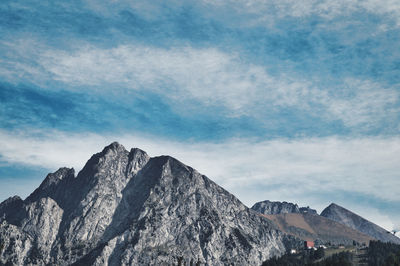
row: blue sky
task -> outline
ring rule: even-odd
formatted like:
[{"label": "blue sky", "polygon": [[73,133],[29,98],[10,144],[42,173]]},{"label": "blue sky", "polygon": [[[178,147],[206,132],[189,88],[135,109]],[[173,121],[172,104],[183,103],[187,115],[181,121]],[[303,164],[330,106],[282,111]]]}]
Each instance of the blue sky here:
[{"label": "blue sky", "polygon": [[115,1],[100,4],[95,1],[2,1],[0,5],[0,158],[0,199],[17,194],[25,197],[47,174],[62,166],[74,167],[78,170],[87,159],[109,142],[117,140],[127,148],[138,147],[147,150],[151,155],[170,154],[197,169],[228,189],[248,205],[264,199],[292,201],[320,209],[332,202],[349,208],[390,229],[400,225],[400,175],[400,124],[400,3],[388,0],[357,1],[353,0],[330,1],[320,0],[221,1],[203,0],[199,1]]}]

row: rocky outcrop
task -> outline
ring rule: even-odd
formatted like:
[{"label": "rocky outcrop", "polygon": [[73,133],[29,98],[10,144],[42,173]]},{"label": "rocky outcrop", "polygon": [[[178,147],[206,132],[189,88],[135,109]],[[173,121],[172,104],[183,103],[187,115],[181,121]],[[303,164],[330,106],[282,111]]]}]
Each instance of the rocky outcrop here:
[{"label": "rocky outcrop", "polygon": [[376,239],[385,242],[390,242],[400,244],[400,239],[392,234],[386,230],[373,223],[354,213],[334,203],[331,204],[321,212],[321,216],[325,217],[359,231]]},{"label": "rocky outcrop", "polygon": [[299,208],[300,212],[301,213],[305,214],[318,215],[317,211],[316,210],[311,208],[308,206],[306,207],[301,207]]},{"label": "rocky outcrop", "polygon": [[286,250],[285,246],[294,241],[276,228],[274,224],[243,205],[237,198],[192,168],[169,156],[163,156],[151,158],[143,151],[139,149],[126,150],[123,146],[117,143],[112,143],[101,152],[92,156],[76,177],[73,169],[63,168],[47,176],[41,185],[24,201],[16,197],[11,198],[0,204],[0,264],[32,265],[167,265],[189,262],[210,265],[259,265],[269,257],[282,254]]},{"label": "rocky outcrop", "polygon": [[293,213],[300,213],[300,211],[298,205],[296,204],[286,202],[282,202],[265,200],[265,201],[255,203],[251,208],[252,209],[260,213],[265,214],[274,214]]},{"label": "rocky outcrop", "polygon": [[264,201],[255,203],[251,208],[252,209],[258,212],[263,214],[268,215],[291,213],[304,213],[313,214],[317,215],[317,211],[308,207],[300,207],[296,204],[295,204],[287,202],[272,201],[266,200]]}]

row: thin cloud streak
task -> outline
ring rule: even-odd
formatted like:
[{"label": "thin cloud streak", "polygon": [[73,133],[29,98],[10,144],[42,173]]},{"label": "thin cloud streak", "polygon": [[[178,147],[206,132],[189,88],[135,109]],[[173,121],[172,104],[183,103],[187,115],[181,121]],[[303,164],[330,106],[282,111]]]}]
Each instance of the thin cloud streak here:
[{"label": "thin cloud streak", "polygon": [[[214,48],[193,48],[189,46],[168,49],[129,45],[122,45],[108,50],[88,45],[72,52],[47,48],[41,48],[33,51],[26,47],[17,49],[26,49],[37,61],[33,64],[41,67],[35,68],[20,62],[10,62],[3,67],[9,69],[3,74],[7,80],[18,80],[22,77],[31,77],[30,81],[42,86],[49,80],[62,82],[68,88],[75,91],[84,86],[99,93],[119,94],[117,93],[129,94],[129,90],[141,90],[150,91],[169,99],[175,108],[186,109],[188,100],[194,100],[200,103],[199,109],[209,106],[220,106],[227,109],[232,116],[246,115],[262,120],[266,112],[288,108],[294,108],[311,113],[313,109],[321,109],[317,116],[331,121],[338,120],[348,127],[361,132],[376,128],[386,122],[396,120],[399,109],[399,92],[393,88],[389,88],[377,82],[347,78],[338,87],[322,88],[310,80],[293,78],[286,74],[275,76],[268,73],[263,66],[242,61],[238,55],[228,54]],[[345,91],[342,95],[334,90]]]},{"label": "thin cloud streak", "polygon": [[231,10],[235,10],[237,15],[251,14],[253,19],[249,20],[248,24],[253,25],[256,23],[258,24],[263,21],[267,21],[274,22],[272,18],[297,17],[320,16],[329,20],[339,17],[347,16],[356,12],[367,12],[378,15],[385,15],[397,21],[397,26],[400,26],[400,5],[398,1],[394,0],[369,0],[365,1],[351,0],[342,0],[336,1],[322,0],[306,0],[301,2],[294,0],[250,0],[231,1],[225,2],[210,0],[204,0],[202,2],[215,8],[216,7],[221,9],[228,8]]},{"label": "thin cloud streak", "polygon": [[1,154],[3,160],[8,162],[39,166],[55,169],[62,166],[74,167],[79,170],[92,154],[99,151],[113,140],[117,140],[127,148],[138,147],[148,151],[151,156],[169,154],[196,168],[201,172],[211,177],[219,183],[229,188],[237,186],[266,185],[296,184],[303,189],[312,191],[331,190],[351,191],[369,194],[378,198],[391,201],[400,201],[397,189],[400,185],[400,180],[398,176],[398,166],[400,162],[400,141],[399,137],[383,138],[371,138],[365,137],[357,139],[332,137],[290,140],[282,139],[258,142],[240,139],[226,141],[222,143],[185,143],[162,140],[155,140],[151,137],[127,135],[119,136],[102,136],[91,133],[87,134],[68,134],[56,131],[48,132],[39,132],[38,137],[24,133],[9,132],[2,130],[0,136],[2,149]]},{"label": "thin cloud streak", "polygon": [[[93,133],[81,134],[68,134],[58,131],[38,131],[10,132],[0,130],[1,159],[8,163],[45,167],[52,171],[64,166],[73,167],[79,171],[92,154],[97,152],[116,139],[127,148],[139,147],[148,152],[150,156],[170,155],[195,168],[238,196],[246,204],[250,206],[256,201],[268,199],[290,200],[310,205],[320,210],[329,199],[319,196],[318,193],[333,193],[339,191],[369,195],[394,206],[400,201],[398,190],[400,183],[398,172],[400,153],[400,138],[396,137],[387,138],[365,137],[359,139],[332,137],[323,138],[285,139],[257,142],[250,139],[234,139],[219,143],[184,143],[154,138],[150,136],[130,135],[118,136],[114,135],[102,136]],[[346,206],[387,228],[391,228],[399,217],[371,207],[364,206],[362,202],[348,200]],[[29,181],[27,186],[34,183]],[[27,191],[26,186],[22,191]]]},{"label": "thin cloud streak", "polygon": [[[257,25],[261,25],[267,27],[273,26],[276,20],[288,17],[299,18],[314,16],[318,16],[327,20],[332,20],[336,18],[341,18],[358,12],[361,13],[366,12],[376,15],[385,16],[397,22],[396,26],[400,26],[400,5],[398,1],[394,0],[368,0],[364,1],[354,0],[339,0],[335,1],[323,0],[305,0],[301,1],[291,0],[230,0],[226,1],[210,0],[196,0],[183,3],[174,0],[169,6],[171,12],[178,12],[188,6],[194,6],[198,11],[203,12],[208,19],[216,19],[222,23],[237,27],[249,27]],[[110,17],[116,10],[129,9],[141,14],[148,20],[155,20],[166,15],[164,1],[154,1],[150,4],[130,1],[119,1],[116,3],[108,4],[106,8],[93,1],[85,1],[86,6],[90,9],[104,16]]]}]

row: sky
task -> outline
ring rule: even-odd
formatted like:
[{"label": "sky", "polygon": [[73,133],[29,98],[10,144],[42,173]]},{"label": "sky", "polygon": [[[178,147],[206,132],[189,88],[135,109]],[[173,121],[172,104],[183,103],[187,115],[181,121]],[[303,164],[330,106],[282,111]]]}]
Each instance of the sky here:
[{"label": "sky", "polygon": [[65,166],[79,171],[91,155],[116,140],[127,148],[138,147],[148,152],[150,156],[169,154],[206,175],[232,193],[248,206],[263,200],[288,201],[320,210],[334,202],[357,213],[389,230],[400,228],[400,4],[397,0],[307,0],[145,1],[82,1],[2,0],[0,8],[0,201],[16,194],[24,198],[37,187],[47,174]]}]

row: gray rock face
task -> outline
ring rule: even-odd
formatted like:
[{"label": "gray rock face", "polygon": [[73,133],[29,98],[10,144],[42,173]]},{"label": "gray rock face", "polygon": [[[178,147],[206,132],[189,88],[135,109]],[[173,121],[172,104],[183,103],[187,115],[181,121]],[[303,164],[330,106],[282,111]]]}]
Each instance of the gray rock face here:
[{"label": "gray rock face", "polygon": [[274,202],[267,200],[264,201],[255,203],[251,208],[252,209],[260,213],[265,214],[274,214],[293,213],[300,213],[300,211],[298,205],[296,204],[285,202]]},{"label": "gray rock face", "polygon": [[307,214],[318,215],[317,211],[316,210],[311,208],[307,206],[308,207],[301,207],[299,208],[300,212],[300,213]]},{"label": "gray rock face", "polygon": [[359,231],[376,239],[385,242],[390,242],[400,244],[400,239],[392,234],[386,230],[373,223],[350,211],[336,204],[333,203],[330,205],[321,212],[321,216],[325,217]]},{"label": "gray rock face", "polygon": [[296,204],[291,203],[287,202],[280,202],[276,201],[274,202],[267,200],[264,201],[255,203],[251,208],[252,209],[260,213],[268,215],[291,213],[306,213],[313,214],[317,215],[317,211],[308,207],[300,207]]},{"label": "gray rock face", "polygon": [[101,152],[92,156],[76,177],[73,169],[63,168],[47,176],[41,185],[24,201],[17,197],[11,198],[0,204],[0,264],[31,265],[160,265],[196,262],[208,265],[259,265],[268,258],[285,252],[285,245],[294,240],[282,233],[269,221],[243,205],[239,200],[203,175],[173,158],[168,156],[150,158],[145,152],[139,149],[133,149],[129,152],[121,145],[113,142]]}]

